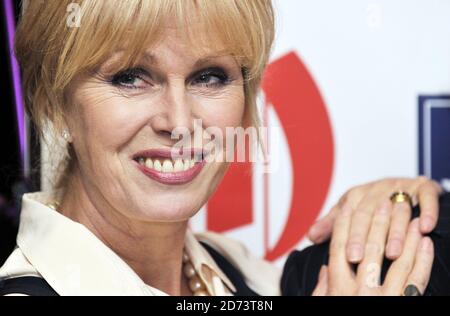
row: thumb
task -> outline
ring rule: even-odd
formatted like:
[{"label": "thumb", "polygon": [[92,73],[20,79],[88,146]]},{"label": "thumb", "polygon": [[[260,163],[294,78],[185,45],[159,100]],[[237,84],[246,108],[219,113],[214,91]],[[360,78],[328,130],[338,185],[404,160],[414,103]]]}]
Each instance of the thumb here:
[{"label": "thumb", "polygon": [[337,207],[333,207],[333,209],[324,217],[313,224],[309,230],[307,236],[312,242],[316,244],[321,243],[327,240],[331,237],[332,230],[335,219],[337,215],[338,209]]}]

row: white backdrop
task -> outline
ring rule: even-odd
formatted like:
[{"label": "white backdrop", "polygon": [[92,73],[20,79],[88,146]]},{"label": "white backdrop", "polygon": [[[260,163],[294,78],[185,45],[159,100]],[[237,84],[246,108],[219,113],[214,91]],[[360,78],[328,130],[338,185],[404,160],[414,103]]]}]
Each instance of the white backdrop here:
[{"label": "white backdrop", "polygon": [[[418,94],[448,94],[450,90],[450,0],[387,0],[379,1],[357,0],[276,0],[275,4],[277,19],[277,38],[272,60],[293,51],[298,55],[308,69],[322,95],[331,121],[334,145],[334,165],[331,186],[321,212],[323,216],[349,187],[383,177],[392,176],[416,176],[418,172],[418,100]],[[240,239],[254,252],[262,256],[265,252],[261,245],[261,213],[258,209],[262,194],[255,193],[254,198],[255,214],[253,223],[226,232],[229,236]],[[270,208],[271,242],[277,239],[286,220],[287,209],[283,208]],[[289,200],[285,197],[289,180],[290,167],[287,163],[279,172],[287,173],[281,182],[271,186],[272,199],[279,199],[289,205]],[[201,213],[192,223],[196,229],[205,229],[205,214]],[[307,240],[298,242],[298,247],[306,246]],[[281,264],[285,257],[279,257],[276,264]]]}]

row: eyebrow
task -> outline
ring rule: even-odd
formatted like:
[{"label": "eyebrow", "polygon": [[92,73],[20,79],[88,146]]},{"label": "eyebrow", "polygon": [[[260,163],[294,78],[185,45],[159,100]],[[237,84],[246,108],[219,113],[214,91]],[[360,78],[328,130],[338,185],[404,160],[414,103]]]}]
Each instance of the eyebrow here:
[{"label": "eyebrow", "polygon": [[[206,56],[202,56],[194,63],[194,68],[200,68],[214,59],[227,56],[232,56],[228,51],[228,54],[225,50],[221,50],[211,55]],[[103,63],[99,67],[103,68],[104,67],[107,69],[116,62],[120,60],[120,54],[124,52],[124,50],[119,50],[114,53]],[[141,60],[143,60],[150,65],[157,66],[159,62],[157,57],[149,51],[145,51],[141,56]]]},{"label": "eyebrow", "polygon": [[[199,67],[209,62],[214,59],[227,56],[224,51],[222,55],[221,53],[219,52],[214,55],[210,55],[201,57],[195,62],[194,67]],[[150,64],[157,65],[158,63],[158,58],[154,55],[152,53],[146,52],[143,55],[143,59],[147,61]]]}]

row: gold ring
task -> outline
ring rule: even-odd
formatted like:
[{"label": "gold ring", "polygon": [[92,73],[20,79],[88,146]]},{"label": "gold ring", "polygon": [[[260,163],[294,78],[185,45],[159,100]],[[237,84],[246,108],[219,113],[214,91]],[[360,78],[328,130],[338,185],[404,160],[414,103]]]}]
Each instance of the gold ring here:
[{"label": "gold ring", "polygon": [[398,192],[393,193],[390,198],[390,200],[394,203],[400,203],[405,202],[409,204],[412,208],[412,200],[411,196],[407,193],[402,191],[398,191]]}]

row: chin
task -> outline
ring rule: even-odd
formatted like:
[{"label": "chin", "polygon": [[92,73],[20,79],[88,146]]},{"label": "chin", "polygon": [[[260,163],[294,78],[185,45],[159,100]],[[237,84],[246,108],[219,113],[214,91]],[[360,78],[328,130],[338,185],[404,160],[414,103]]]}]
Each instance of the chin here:
[{"label": "chin", "polygon": [[200,199],[198,194],[185,192],[166,192],[156,197],[149,197],[155,195],[147,195],[148,198],[137,201],[138,207],[137,207],[140,218],[146,221],[165,222],[176,222],[187,221],[198,212],[206,201],[206,199]]}]

